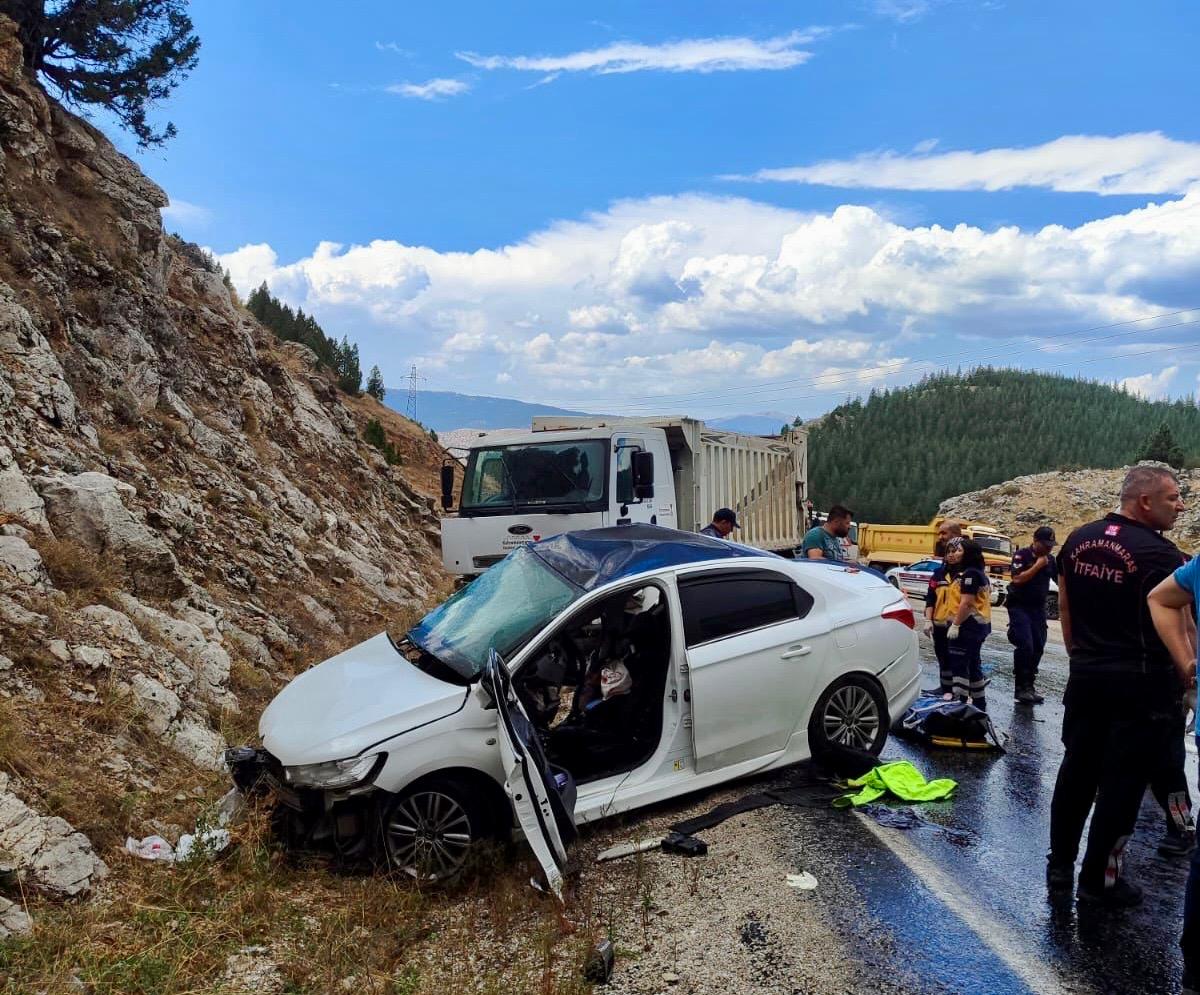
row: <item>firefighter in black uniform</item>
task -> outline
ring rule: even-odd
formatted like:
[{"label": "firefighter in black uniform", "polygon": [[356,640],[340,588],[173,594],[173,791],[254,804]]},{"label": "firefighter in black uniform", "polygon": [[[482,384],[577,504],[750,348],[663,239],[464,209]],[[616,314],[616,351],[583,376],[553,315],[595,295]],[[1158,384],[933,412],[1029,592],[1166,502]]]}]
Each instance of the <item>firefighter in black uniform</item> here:
[{"label": "firefighter in black uniform", "polygon": [[1065,751],[1052,798],[1047,883],[1051,893],[1070,892],[1083,827],[1094,802],[1091,825],[1076,892],[1080,900],[1125,907],[1141,903],[1142,889],[1121,877],[1121,854],[1133,830],[1142,797],[1163,749],[1182,690],[1182,681],[1153,624],[1147,604],[1148,593],[1185,561],[1178,548],[1163,536],[1184,509],[1177,480],[1168,469],[1141,465],[1130,470],[1121,488],[1121,510],[1073,531],[1059,555],[1060,617],[1071,669],[1064,697],[1063,740]]},{"label": "firefighter in black uniform", "polygon": [[1009,620],[1008,639],[1014,645],[1013,662],[1016,702],[1029,705],[1043,704],[1044,700],[1035,687],[1038,668],[1047,640],[1046,604],[1051,581],[1055,578],[1056,568],[1051,554],[1056,541],[1055,533],[1049,526],[1042,526],[1035,530],[1031,546],[1017,550],[1012,559],[1010,581],[1005,602]]}]

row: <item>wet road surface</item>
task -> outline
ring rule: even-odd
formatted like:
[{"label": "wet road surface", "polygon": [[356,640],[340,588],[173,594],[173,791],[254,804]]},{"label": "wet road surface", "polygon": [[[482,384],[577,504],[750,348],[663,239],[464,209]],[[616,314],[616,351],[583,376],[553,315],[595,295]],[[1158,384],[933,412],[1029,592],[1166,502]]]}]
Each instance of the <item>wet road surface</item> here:
[{"label": "wet road surface", "polygon": [[[1111,995],[1178,992],[1181,967],[1178,941],[1188,860],[1163,858],[1155,852],[1164,827],[1164,816],[1147,792],[1135,835],[1126,852],[1126,872],[1146,890],[1146,903],[1130,911],[1099,911],[1077,906],[1073,899],[1050,903],[1044,884],[1050,801],[1063,749],[1059,740],[1067,663],[1057,623],[1053,623],[1039,681],[1044,706],[1014,706],[1010,647],[1005,636],[1007,613],[997,608],[982,659],[991,670],[988,706],[998,732],[1007,735],[1007,754],[929,748],[892,738],[885,749],[884,759],[909,759],[928,777],[953,777],[960,785],[953,801],[892,809],[872,806],[861,814],[810,809],[793,810],[809,836],[816,834],[835,877],[856,894],[855,903],[830,903],[831,914],[853,907],[840,926],[851,946],[861,942],[881,979],[880,991],[980,993],[1073,992]],[[921,639],[927,688],[938,684],[930,643]],[[1196,751],[1188,749],[1188,779],[1195,790]],[[891,938],[880,955],[877,941],[880,934]]]}]

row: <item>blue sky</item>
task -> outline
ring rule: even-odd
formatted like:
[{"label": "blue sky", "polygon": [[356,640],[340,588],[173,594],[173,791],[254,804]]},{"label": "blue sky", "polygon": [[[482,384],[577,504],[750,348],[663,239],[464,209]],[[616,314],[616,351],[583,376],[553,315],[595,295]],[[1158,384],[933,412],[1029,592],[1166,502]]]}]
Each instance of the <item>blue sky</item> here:
[{"label": "blue sky", "polygon": [[1200,15],[1190,3],[1095,4],[900,0],[800,4],[345,4],[331,21],[329,4],[213,1],[191,7],[203,45],[199,67],[162,111],[180,130],[170,146],[137,157],[173,199],[166,225],[221,255],[242,291],[266,279],[280,296],[313,312],[332,335],[348,334],[395,385],[415,361],[434,387],[606,410],[671,410],[702,414],[766,410],[815,414],[870,386],[910,382],[934,367],[987,359],[1123,381],[1150,396],[1192,394],[1200,384],[1200,311],[1153,320],[1149,317],[1200,306],[1200,132],[1193,101],[1200,88]]}]

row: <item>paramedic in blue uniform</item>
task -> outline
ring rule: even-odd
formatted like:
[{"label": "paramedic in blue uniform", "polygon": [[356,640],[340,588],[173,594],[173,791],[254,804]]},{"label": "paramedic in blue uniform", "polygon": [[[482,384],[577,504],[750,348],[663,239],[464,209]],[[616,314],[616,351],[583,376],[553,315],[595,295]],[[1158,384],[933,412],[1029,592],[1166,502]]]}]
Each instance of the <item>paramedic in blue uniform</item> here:
[{"label": "paramedic in blue uniform", "polygon": [[1122,876],[1122,852],[1134,828],[1140,804],[1178,710],[1183,687],[1170,653],[1155,630],[1147,598],[1153,589],[1185,562],[1180,550],[1162,535],[1185,509],[1176,475],[1161,466],[1139,465],[1127,472],[1121,491],[1121,511],[1075,529],[1059,553],[1060,618],[1070,666],[1064,701],[1062,739],[1065,749],[1051,803],[1047,885],[1051,893],[1070,893],[1083,827],[1094,804],[1086,850],[1079,873],[1077,895],[1080,901],[1127,907],[1142,902],[1142,890]]},{"label": "paramedic in blue uniform", "polygon": [[1008,639],[1014,645],[1013,664],[1016,703],[1030,705],[1042,704],[1044,700],[1035,687],[1039,664],[1047,641],[1046,605],[1051,581],[1055,579],[1056,567],[1051,554],[1056,543],[1055,533],[1051,527],[1043,526],[1035,530],[1032,545],[1016,551],[1012,559],[1010,580],[1005,603],[1009,618]]}]

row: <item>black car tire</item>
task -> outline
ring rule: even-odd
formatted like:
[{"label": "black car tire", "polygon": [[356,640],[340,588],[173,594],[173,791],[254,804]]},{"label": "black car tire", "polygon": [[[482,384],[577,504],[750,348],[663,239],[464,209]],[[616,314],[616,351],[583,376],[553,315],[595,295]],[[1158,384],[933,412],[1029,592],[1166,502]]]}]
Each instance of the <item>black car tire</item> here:
[{"label": "black car tire", "polygon": [[1047,593],[1045,612],[1047,619],[1055,620],[1059,620],[1059,598],[1058,593]]},{"label": "black car tire", "polygon": [[405,873],[424,885],[441,886],[455,881],[477,856],[482,845],[497,840],[499,820],[488,804],[488,797],[466,779],[449,775],[424,780],[394,798],[384,806],[379,828],[381,849],[389,868]]},{"label": "black car tire", "polygon": [[887,579],[888,583],[898,590],[900,589],[900,585],[896,577],[888,577]]},{"label": "black car tire", "polygon": [[866,675],[850,674],[839,678],[822,693],[813,709],[809,724],[810,753],[817,758],[838,746],[846,746],[879,756],[885,744],[890,724],[885,696],[878,683]]}]

